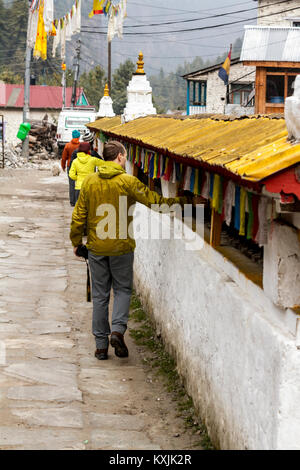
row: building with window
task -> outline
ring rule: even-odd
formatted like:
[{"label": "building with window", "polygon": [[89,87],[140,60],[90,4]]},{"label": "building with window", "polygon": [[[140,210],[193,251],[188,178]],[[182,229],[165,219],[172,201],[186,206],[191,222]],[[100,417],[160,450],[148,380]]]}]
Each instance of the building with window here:
[{"label": "building with window", "polygon": [[293,86],[296,75],[300,73],[300,6],[298,1],[277,2],[275,3],[268,0],[260,0],[258,3],[258,21],[256,26],[246,26],[241,56],[241,60],[245,66],[256,66],[255,99],[255,112],[260,114],[279,113],[283,113],[285,99],[293,94]]},{"label": "building with window", "polygon": [[182,76],[187,82],[187,115],[201,114],[206,113],[228,114],[243,115],[253,114],[254,110],[254,98],[253,91],[255,79],[255,67],[244,67],[242,63],[238,58],[231,61],[230,75],[228,88],[218,75],[219,70],[223,63],[216,64]]}]

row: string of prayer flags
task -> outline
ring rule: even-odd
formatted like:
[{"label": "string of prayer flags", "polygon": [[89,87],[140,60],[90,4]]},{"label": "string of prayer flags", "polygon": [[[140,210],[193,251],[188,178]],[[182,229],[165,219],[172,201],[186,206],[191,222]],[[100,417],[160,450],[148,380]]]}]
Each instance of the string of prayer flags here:
[{"label": "string of prayer flags", "polygon": [[66,55],[65,49],[66,47],[66,41],[71,40],[73,34],[80,32],[81,26],[81,0],[76,0],[70,11],[62,18],[58,19],[54,19],[54,0],[33,0],[30,7],[29,14],[27,34],[27,46],[31,49],[33,49],[33,55],[36,59],[40,58],[45,61],[47,57],[47,36],[54,36],[52,51],[52,56],[55,57],[57,48],[60,43],[61,46],[61,57],[64,62]]},{"label": "string of prayer flags", "polygon": [[[207,172],[201,169],[185,165],[176,161],[171,157],[163,155],[133,144],[126,144],[128,160],[135,164],[153,179],[160,178],[173,184],[178,183],[184,191],[189,191],[196,195],[200,195],[205,199],[211,199],[211,206],[221,217],[221,222],[225,221],[227,226],[233,225],[240,235],[245,237],[249,240],[253,240],[261,246],[267,243],[269,222],[267,213],[268,207],[268,198],[263,197],[248,190],[245,187],[236,185],[232,180],[225,179],[222,175]],[[234,208],[234,220],[232,220],[233,216],[233,206]],[[105,134],[101,137],[106,139]]]}]

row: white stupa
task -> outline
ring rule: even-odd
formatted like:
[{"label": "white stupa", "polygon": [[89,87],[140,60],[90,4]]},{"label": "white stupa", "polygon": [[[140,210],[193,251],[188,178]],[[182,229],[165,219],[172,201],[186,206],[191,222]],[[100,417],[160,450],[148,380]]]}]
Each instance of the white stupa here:
[{"label": "white stupa", "polygon": [[285,101],[285,119],[288,132],[288,139],[293,141],[300,142],[300,75],[297,75],[294,84],[294,92],[292,96],[288,97]]},{"label": "white stupa", "polygon": [[157,114],[156,110],[153,105],[152,100],[152,89],[144,71],[143,55],[141,51],[139,55],[139,59],[137,62],[137,69],[130,82],[127,88],[127,103],[122,116],[122,122],[127,122],[135,119],[139,117],[150,115]]},{"label": "white stupa", "polygon": [[113,102],[110,96],[109,95],[109,89],[107,84],[106,83],[104,91],[104,95],[100,101],[99,104],[99,110],[97,114],[97,118],[104,117],[114,117],[115,115],[114,111],[113,110]]}]

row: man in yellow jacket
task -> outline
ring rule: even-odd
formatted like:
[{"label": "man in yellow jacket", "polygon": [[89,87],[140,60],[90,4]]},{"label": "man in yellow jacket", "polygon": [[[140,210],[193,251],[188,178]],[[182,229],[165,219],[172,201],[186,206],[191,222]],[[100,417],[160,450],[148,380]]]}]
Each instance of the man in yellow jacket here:
[{"label": "man in yellow jacket", "polygon": [[[135,240],[128,235],[128,228],[133,220],[126,210],[124,217],[123,203],[125,199],[129,209],[136,201],[150,207],[154,204],[171,206],[178,203],[182,206],[186,202],[186,198],[165,198],[152,191],[137,178],[126,173],[125,169],[126,157],[126,150],[122,144],[116,141],[111,141],[104,145],[103,157],[105,161],[99,166],[99,171],[86,177],[81,187],[80,195],[72,216],[70,237],[76,254],[77,248],[81,246],[84,228],[87,223],[87,247],[89,251],[88,256],[92,280],[93,314],[93,332],[96,342],[96,350],[95,355],[100,361],[108,358],[109,334],[111,344],[115,349],[116,357],[128,357],[128,350],[124,341],[124,336],[127,326],[132,289]],[[108,319],[108,310],[111,286],[114,292],[114,302],[112,316],[112,333]]]}]

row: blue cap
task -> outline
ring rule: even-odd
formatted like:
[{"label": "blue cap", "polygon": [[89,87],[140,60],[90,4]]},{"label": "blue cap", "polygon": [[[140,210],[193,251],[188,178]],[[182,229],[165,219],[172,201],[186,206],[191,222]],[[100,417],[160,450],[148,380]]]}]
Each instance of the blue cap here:
[{"label": "blue cap", "polygon": [[79,138],[80,136],[80,132],[77,130],[73,130],[72,133],[72,137],[75,138]]}]

